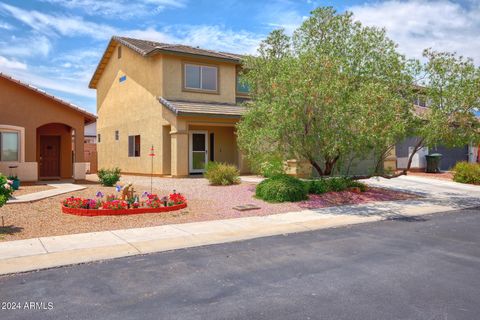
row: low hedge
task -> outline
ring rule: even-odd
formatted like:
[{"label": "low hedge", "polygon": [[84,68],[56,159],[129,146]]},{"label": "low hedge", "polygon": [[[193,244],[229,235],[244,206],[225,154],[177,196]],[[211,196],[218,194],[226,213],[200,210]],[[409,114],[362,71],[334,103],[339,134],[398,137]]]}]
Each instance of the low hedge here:
[{"label": "low hedge", "polygon": [[330,192],[338,192],[343,191],[349,188],[359,188],[361,192],[365,192],[368,186],[361,182],[344,177],[333,177],[331,178],[326,178],[315,180],[311,180],[307,182],[309,193],[316,194],[320,194]]},{"label": "low hedge", "polygon": [[240,181],[239,175],[239,171],[236,166],[224,163],[210,162],[207,165],[204,175],[209,181],[211,185],[227,185],[238,184]]},{"label": "low hedge", "polygon": [[453,170],[454,174],[452,179],[457,182],[464,183],[480,185],[480,164],[478,163],[459,162],[455,166]]},{"label": "low hedge", "polygon": [[278,175],[267,179],[258,184],[256,188],[256,197],[269,202],[295,202],[308,199],[308,185],[297,178],[286,175]]},{"label": "low hedge", "polygon": [[103,169],[103,168],[98,170],[97,175],[99,179],[101,184],[104,186],[113,186],[120,180],[121,176],[121,172],[120,168],[116,167],[118,168],[107,169]]}]

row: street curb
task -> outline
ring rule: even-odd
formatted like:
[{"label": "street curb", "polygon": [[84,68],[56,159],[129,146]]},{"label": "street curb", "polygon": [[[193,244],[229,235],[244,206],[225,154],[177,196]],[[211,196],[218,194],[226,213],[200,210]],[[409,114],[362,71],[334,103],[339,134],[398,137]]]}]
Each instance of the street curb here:
[{"label": "street curb", "polygon": [[[328,215],[308,210],[268,216],[208,221],[196,223],[189,223],[147,228],[116,230],[95,233],[117,238],[120,243],[112,245],[69,249],[50,252],[44,247],[45,253],[20,256],[0,259],[0,275],[12,274],[105,260],[138,255],[216,244],[226,243],[278,235],[312,231],[346,226],[364,223],[389,220],[393,217],[404,216],[409,217],[467,209],[475,206],[461,208],[457,207],[440,207],[430,206],[409,214],[386,211],[384,215],[372,215],[368,216],[337,214]],[[143,229],[158,230],[176,229],[182,236],[163,237],[147,240],[138,239],[129,241],[121,236],[122,232],[142,231]],[[218,231],[191,231],[203,224],[203,229],[214,230]],[[71,235],[75,237],[83,236],[88,234]],[[296,222],[291,222],[293,216],[297,218]],[[59,236],[58,238],[69,236]]]}]

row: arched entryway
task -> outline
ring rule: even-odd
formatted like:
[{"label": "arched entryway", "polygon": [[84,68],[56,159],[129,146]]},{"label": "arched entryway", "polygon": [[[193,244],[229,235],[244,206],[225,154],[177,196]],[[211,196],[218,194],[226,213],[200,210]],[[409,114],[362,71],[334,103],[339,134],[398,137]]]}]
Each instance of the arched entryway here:
[{"label": "arched entryway", "polygon": [[39,179],[68,179],[73,177],[73,142],[72,133],[74,132],[70,126],[58,123],[48,123],[37,128],[37,151],[38,175]]}]

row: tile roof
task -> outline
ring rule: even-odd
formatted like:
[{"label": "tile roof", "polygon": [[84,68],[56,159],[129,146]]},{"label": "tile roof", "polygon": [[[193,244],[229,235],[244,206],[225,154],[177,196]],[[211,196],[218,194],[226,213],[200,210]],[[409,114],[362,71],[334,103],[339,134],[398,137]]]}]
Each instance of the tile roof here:
[{"label": "tile roof", "polygon": [[145,56],[157,52],[165,52],[180,53],[204,56],[209,57],[221,59],[231,60],[233,62],[240,62],[243,56],[236,54],[223,52],[204,49],[198,47],[194,47],[180,44],[172,44],[162,43],[151,41],[118,36],[114,36],[111,38],[117,41],[137,52]]},{"label": "tile roof", "polygon": [[50,94],[45,91],[25,82],[23,82],[8,75],[4,73],[0,72],[0,77],[1,77],[17,84],[35,92],[40,94],[65,106],[84,115],[88,121],[86,122],[94,122],[97,118],[97,116],[89,112],[84,109],[77,106],[62,99]]},{"label": "tile roof", "polygon": [[240,64],[244,56],[237,54],[210,50],[179,44],[170,44],[131,38],[127,37],[113,36],[110,41],[89,83],[89,88],[96,88],[97,83],[108,61],[113,54],[116,44],[119,43],[133,50],[143,56],[148,56],[157,53],[177,54],[191,56],[202,57],[210,59],[220,60],[237,64]]},{"label": "tile roof", "polygon": [[232,104],[218,103],[197,102],[185,101],[177,101],[167,100],[162,97],[158,97],[159,102],[168,109],[174,113],[179,116],[199,115],[215,117],[239,118],[246,112],[246,107]]}]

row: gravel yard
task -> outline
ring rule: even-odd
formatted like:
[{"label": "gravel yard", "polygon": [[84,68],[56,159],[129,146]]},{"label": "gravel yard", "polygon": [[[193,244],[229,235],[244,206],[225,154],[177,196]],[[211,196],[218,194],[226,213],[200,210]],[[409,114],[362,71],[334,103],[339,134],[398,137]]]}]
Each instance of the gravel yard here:
[{"label": "gravel yard", "polygon": [[[0,227],[0,240],[6,241],[36,237],[142,227],[188,222],[242,217],[247,216],[257,216],[338,205],[360,203],[372,201],[383,201],[408,199],[415,196],[386,190],[373,189],[361,194],[349,192],[332,193],[319,196],[311,196],[311,200],[295,203],[272,204],[253,198],[255,187],[255,183],[244,183],[232,186],[209,186],[207,180],[200,178],[175,179],[169,178],[154,178],[153,187],[153,192],[164,196],[175,190],[187,196],[188,208],[179,211],[164,213],[117,216],[84,217],[65,214],[61,213],[61,201],[69,196],[92,198],[98,190],[106,194],[116,194],[115,187],[103,187],[96,183],[84,184],[87,188],[83,190],[46,199],[32,203],[20,204],[10,204],[0,208],[0,216],[3,216],[4,227]],[[150,177],[124,176],[121,181],[133,183],[137,192],[150,191]],[[232,206],[254,204],[262,209],[240,212],[232,209]]]}]

